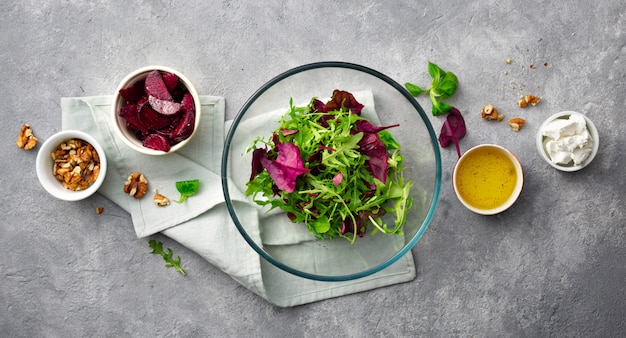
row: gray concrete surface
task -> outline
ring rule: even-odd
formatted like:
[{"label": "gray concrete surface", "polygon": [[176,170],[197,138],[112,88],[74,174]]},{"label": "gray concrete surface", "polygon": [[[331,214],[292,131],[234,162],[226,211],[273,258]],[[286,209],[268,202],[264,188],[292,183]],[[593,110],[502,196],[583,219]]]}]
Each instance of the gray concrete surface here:
[{"label": "gray concrete surface", "polygon": [[[625,180],[626,8],[624,1],[485,1],[480,3],[461,1],[265,1],[248,4],[236,1],[32,1],[0,3],[0,63],[2,177],[0,215],[0,335],[7,337],[178,337],[235,336],[287,337],[301,336],[552,337],[622,337],[626,335],[626,253]],[[414,250],[419,276],[411,282],[292,308],[275,308],[181,245],[161,235],[152,236],[181,256],[189,276],[185,278],[164,267],[160,258],[150,255],[146,239],[136,239],[129,215],[99,194],[77,203],[54,200],[39,186],[34,167],[37,151],[23,152],[14,143],[21,123],[30,123],[41,141],[61,129],[60,97],[111,94],[121,78],[132,70],[153,63],[177,68],[193,80],[200,93],[226,96],[228,116],[233,117],[245,101],[262,83],[291,67],[322,60],[350,61],[374,68],[401,82],[428,83],[426,64],[430,60],[457,74],[461,87],[450,102],[464,113],[469,133],[460,143],[464,150],[478,143],[494,142],[508,147],[519,156],[527,177],[521,198],[509,211],[494,217],[477,216],[462,208],[451,189],[451,172],[457,155],[453,149],[442,150],[444,176],[440,201],[432,224]],[[561,110],[580,110],[594,121],[601,135],[601,150],[592,165],[577,173],[559,173],[539,158],[533,138],[542,119]],[[520,116],[528,119],[526,127],[516,134],[505,125],[482,122],[478,113],[486,103],[494,103],[507,117]],[[536,94],[544,100],[536,107],[524,110],[515,107],[519,94]],[[431,116],[432,125],[439,131],[444,119]],[[94,208],[104,206],[105,214],[95,215]],[[417,100],[430,112],[426,97]]]}]

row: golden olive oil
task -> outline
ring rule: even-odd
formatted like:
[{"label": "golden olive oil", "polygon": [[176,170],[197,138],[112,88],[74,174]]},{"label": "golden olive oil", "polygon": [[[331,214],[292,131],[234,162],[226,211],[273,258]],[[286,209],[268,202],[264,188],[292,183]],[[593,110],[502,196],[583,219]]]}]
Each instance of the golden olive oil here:
[{"label": "golden olive oil", "polygon": [[461,159],[456,170],[456,187],[459,194],[467,203],[476,208],[481,209],[493,209],[505,203],[511,195],[516,185],[517,175],[514,164],[510,158],[500,150],[495,148],[483,147],[474,150]]}]

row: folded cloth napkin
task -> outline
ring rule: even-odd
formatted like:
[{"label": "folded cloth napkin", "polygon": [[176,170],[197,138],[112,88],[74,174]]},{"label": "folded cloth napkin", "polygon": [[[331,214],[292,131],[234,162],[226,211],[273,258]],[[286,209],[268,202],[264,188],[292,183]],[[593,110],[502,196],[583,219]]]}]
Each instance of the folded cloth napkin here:
[{"label": "folded cloth napkin", "polygon": [[[357,280],[342,282],[323,282],[304,279],[280,270],[261,258],[242,238],[229,216],[221,189],[220,166],[226,127],[231,124],[225,121],[225,98],[205,95],[200,97],[202,108],[201,123],[192,140],[178,152],[161,156],[143,155],[127,147],[115,133],[111,109],[112,96],[73,97],[61,99],[62,117],[62,128],[83,130],[96,138],[104,148],[109,164],[109,170],[99,192],[130,213],[137,237],[141,238],[160,232],[194,251],[248,289],[275,305],[283,307],[294,306],[409,281],[415,279],[415,266],[410,252],[385,270]],[[200,191],[182,204],[173,203],[167,207],[161,208],[155,206],[150,195],[138,201],[122,192],[123,185],[128,175],[135,170],[145,174],[151,188],[173,200],[179,197],[173,182],[183,180],[200,179]],[[256,229],[248,234],[260,241],[263,224],[270,216],[264,214],[255,206],[248,203],[236,189],[230,189],[240,219],[245,220],[248,229]],[[263,239],[271,245],[272,239]],[[280,246],[280,241],[272,244]]]}]

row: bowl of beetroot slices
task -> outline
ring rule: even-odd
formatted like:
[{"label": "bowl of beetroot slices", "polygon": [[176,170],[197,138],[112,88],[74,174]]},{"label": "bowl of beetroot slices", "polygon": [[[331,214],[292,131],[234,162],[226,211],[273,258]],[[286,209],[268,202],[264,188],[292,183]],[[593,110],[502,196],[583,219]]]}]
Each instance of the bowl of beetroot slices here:
[{"label": "bowl of beetroot slices", "polygon": [[[222,160],[222,186],[227,208],[235,226],[246,241],[262,258],[261,267],[272,265],[296,276],[319,281],[343,281],[364,278],[379,272],[389,275],[409,275],[415,271],[411,250],[423,235],[432,219],[438,200],[441,182],[441,162],[437,138],[427,115],[418,103],[404,87],[384,74],[365,66],[341,62],[319,62],[293,68],[271,79],[251,96],[233,120],[226,137]],[[263,275],[264,284],[274,289],[267,292],[280,292],[280,278],[274,280],[275,273]]]},{"label": "bowl of beetroot slices", "polygon": [[190,141],[199,125],[201,113],[201,106],[198,93],[193,85],[185,75],[171,68],[162,66],[148,66],[136,70],[127,75],[120,83],[116,89],[112,106],[112,112],[118,134],[124,143],[133,149],[144,154],[153,155],[163,155],[177,151]]}]

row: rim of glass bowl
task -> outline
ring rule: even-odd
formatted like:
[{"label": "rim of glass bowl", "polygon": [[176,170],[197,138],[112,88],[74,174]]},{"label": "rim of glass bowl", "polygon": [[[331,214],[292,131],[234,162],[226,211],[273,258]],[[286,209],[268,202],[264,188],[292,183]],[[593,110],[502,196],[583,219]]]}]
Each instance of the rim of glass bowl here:
[{"label": "rim of glass bowl", "polygon": [[[239,232],[250,246],[264,259],[282,270],[300,277],[321,281],[344,281],[362,278],[380,271],[394,263],[414,247],[428,227],[433,217],[439,198],[442,171],[441,164],[441,158],[437,138],[433,128],[424,110],[404,87],[389,77],[373,69],[356,64],[337,61],[326,61],[302,65],[291,69],[275,77],[266,83],[247,100],[234,119],[226,137],[222,156],[221,169],[222,187],[228,212]],[[235,211],[230,197],[227,177],[229,148],[234,135],[234,131],[239,124],[244,114],[261,95],[275,84],[295,74],[318,68],[345,68],[363,72],[373,76],[385,82],[400,92],[419,113],[428,131],[435,156],[436,172],[435,188],[432,200],[424,221],[413,238],[399,251],[386,261],[369,269],[353,274],[330,276],[313,274],[301,271],[286,265],[274,259],[251,239],[240,222]]]}]

